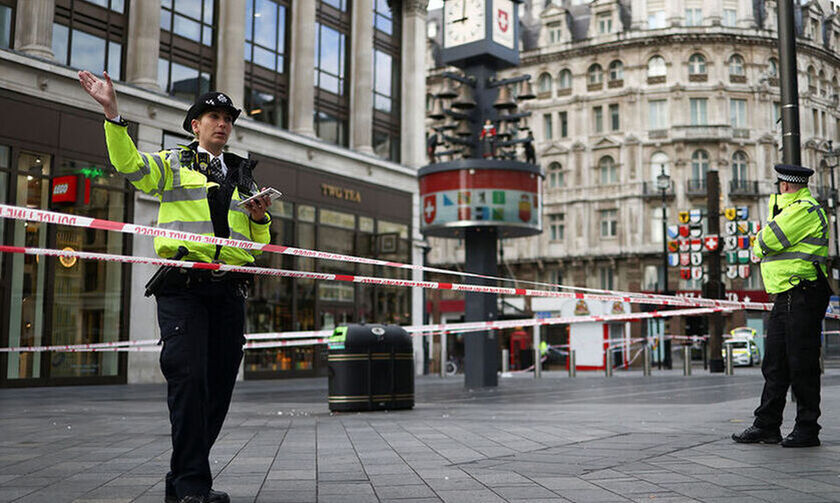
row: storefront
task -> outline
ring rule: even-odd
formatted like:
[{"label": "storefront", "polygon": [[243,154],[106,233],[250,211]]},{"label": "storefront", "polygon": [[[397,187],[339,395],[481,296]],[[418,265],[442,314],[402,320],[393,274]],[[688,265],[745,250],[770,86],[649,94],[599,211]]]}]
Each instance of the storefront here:
[{"label": "storefront", "polygon": [[[131,221],[133,217],[133,194],[127,183],[108,166],[100,115],[52,103],[48,104],[13,93],[0,90],[0,109],[4,110],[4,120],[0,122],[0,203],[120,221]],[[0,346],[96,343],[128,339],[130,267],[121,264],[3,253],[0,263]],[[126,377],[126,359],[123,353],[35,353],[0,354],[0,386],[122,383]],[[105,231],[0,219],[0,234],[4,244],[118,254],[131,254],[131,240],[120,234]]]},{"label": "storefront", "polygon": [[[284,197],[273,204],[272,211],[271,243],[407,263],[410,262],[411,210],[411,194],[310,169],[304,169],[280,160],[252,155],[259,163],[254,173],[260,184],[274,187],[284,192]],[[343,282],[260,277],[256,279],[248,304],[247,333],[256,333],[331,329],[345,323],[367,322],[409,324],[411,316],[411,289],[405,288],[372,286]],[[245,359],[245,379],[251,379],[326,375],[325,345],[247,351]],[[265,267],[408,279],[409,271],[276,254],[265,254],[257,257],[257,264]]]}]

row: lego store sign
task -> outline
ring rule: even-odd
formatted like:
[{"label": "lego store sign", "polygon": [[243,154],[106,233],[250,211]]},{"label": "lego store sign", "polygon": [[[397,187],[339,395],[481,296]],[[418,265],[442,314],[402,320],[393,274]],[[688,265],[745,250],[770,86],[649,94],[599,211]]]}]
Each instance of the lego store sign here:
[{"label": "lego store sign", "polygon": [[54,204],[74,204],[78,202],[82,202],[89,205],[90,197],[90,180],[86,178],[81,178],[76,175],[68,175],[66,176],[56,177],[53,181],[51,196],[51,202]]}]

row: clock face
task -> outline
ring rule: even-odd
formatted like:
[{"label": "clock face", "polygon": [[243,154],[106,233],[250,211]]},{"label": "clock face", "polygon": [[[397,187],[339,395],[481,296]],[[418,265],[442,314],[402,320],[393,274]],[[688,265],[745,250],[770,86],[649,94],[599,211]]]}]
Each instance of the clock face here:
[{"label": "clock face", "polygon": [[514,6],[512,0],[494,0],[492,10],[492,41],[510,49],[514,49],[514,44],[515,40],[514,35]]},{"label": "clock face", "polygon": [[444,46],[448,48],[482,40],[485,36],[485,6],[486,0],[445,0],[444,7]]}]

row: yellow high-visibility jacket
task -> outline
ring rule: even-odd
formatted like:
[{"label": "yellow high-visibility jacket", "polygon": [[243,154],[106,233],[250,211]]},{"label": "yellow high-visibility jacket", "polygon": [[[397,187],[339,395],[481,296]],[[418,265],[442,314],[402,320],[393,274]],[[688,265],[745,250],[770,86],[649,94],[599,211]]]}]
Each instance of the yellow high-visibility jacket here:
[{"label": "yellow high-visibility jacket", "polygon": [[[215,236],[207,195],[208,189],[219,187],[198,170],[195,152],[187,147],[153,153],[143,153],[139,152],[124,127],[112,122],[106,121],[104,126],[107,146],[111,162],[117,170],[138,189],[159,199],[158,227],[166,229]],[[164,259],[174,256],[179,246],[185,246],[189,251],[186,260],[206,262],[216,261],[232,265],[243,265],[252,263],[258,251],[251,251],[225,246],[218,250],[216,245],[185,241],[164,237],[154,237],[155,252]],[[237,207],[237,203],[250,195],[241,193],[238,185],[233,191],[228,214],[230,238],[265,243],[270,241],[270,216],[263,222],[254,222],[245,208]],[[233,165],[228,159],[244,163],[251,162],[226,153],[225,162],[229,169],[242,169],[240,165]],[[257,192],[257,186],[249,176],[251,194]],[[182,160],[188,160],[190,165],[183,165]]]},{"label": "yellow high-visibility jacket", "polygon": [[794,193],[776,194],[771,195],[769,203],[769,222],[759,233],[753,245],[753,251],[761,260],[761,271],[766,292],[773,294],[784,292],[794,287],[801,280],[816,280],[817,272],[813,264],[816,262],[825,275],[828,251],[829,226],[825,213],[816,200],[812,196],[808,188],[805,187]]}]

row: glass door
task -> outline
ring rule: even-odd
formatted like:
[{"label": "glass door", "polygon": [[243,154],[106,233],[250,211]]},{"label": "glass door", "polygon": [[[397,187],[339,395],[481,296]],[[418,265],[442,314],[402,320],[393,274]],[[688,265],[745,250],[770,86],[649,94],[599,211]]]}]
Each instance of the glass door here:
[{"label": "glass door", "polygon": [[[44,323],[44,305],[46,270],[46,260],[42,257],[18,254],[13,254],[10,261],[11,267],[5,273],[9,275],[10,297],[8,346],[38,346],[43,344]],[[15,182],[15,200],[17,205],[30,208],[47,209],[51,157],[47,154],[23,151],[19,155],[17,161],[17,174]],[[10,227],[12,245],[47,248],[47,224],[16,220],[5,223]],[[42,378],[41,353],[25,353],[9,353],[7,363],[6,376],[9,380]]]}]

